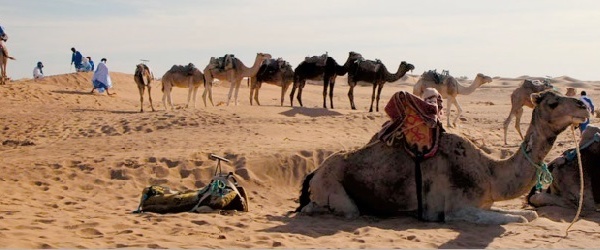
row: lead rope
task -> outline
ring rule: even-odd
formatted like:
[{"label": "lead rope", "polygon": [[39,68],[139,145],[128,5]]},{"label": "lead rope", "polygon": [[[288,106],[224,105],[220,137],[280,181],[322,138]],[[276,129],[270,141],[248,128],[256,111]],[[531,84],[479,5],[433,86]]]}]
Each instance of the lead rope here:
[{"label": "lead rope", "polygon": [[578,207],[575,217],[565,231],[565,238],[569,236],[568,235],[569,230],[579,218],[582,208],[583,203],[584,183],[583,170],[582,166],[581,155],[579,145],[577,145],[577,142],[575,132],[573,124],[571,127],[572,137],[575,144],[575,146],[577,157],[579,170],[580,184],[580,189]]}]

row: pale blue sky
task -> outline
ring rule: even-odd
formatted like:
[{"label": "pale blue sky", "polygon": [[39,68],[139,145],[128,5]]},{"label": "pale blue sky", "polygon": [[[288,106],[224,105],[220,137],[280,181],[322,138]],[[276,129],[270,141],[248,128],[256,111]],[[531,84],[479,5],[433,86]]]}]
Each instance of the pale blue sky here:
[{"label": "pale blue sky", "polygon": [[19,60],[9,63],[9,76],[15,79],[31,76],[31,72],[37,61],[44,61],[46,75],[69,73],[71,47],[76,47],[85,56],[91,56],[97,63],[101,57],[107,57],[110,71],[132,73],[140,59],[149,59],[156,76],[161,76],[171,65],[193,63],[203,70],[210,57],[233,53],[250,67],[257,52],[268,52],[274,57],[283,57],[295,67],[305,56],[322,54],[326,51],[342,65],[350,51],[355,51],[370,59],[380,58],[393,72],[403,60],[415,65],[414,75],[430,69],[449,69],[452,75],[473,77],[479,72],[492,76],[516,77],[522,75],[555,77],[566,75],[582,80],[600,80],[600,1],[516,0],[493,1],[465,0],[444,1],[422,0],[415,1],[393,0],[385,1],[265,0],[259,1],[229,0],[211,1],[189,0],[104,0],[100,1],[66,0],[0,0],[0,23],[6,30],[10,38],[7,44],[12,55]]}]

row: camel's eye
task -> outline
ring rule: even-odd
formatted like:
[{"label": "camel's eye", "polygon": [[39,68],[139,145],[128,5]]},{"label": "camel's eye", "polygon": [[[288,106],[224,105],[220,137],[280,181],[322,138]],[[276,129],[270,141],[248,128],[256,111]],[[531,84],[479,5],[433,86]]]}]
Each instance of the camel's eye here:
[{"label": "camel's eye", "polygon": [[554,109],[558,106],[558,102],[552,102],[554,103],[549,103],[549,107],[552,109]]}]

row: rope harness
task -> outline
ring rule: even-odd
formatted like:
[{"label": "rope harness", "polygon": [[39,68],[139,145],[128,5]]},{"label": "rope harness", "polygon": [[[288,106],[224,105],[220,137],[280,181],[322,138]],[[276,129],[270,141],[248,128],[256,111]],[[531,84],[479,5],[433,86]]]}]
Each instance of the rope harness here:
[{"label": "rope harness", "polygon": [[546,163],[542,162],[536,164],[527,153],[524,146],[525,143],[522,143],[520,147],[527,160],[536,168],[536,186],[535,186],[538,191],[542,190],[543,185],[550,184],[552,183],[553,179],[552,175],[550,172]]}]

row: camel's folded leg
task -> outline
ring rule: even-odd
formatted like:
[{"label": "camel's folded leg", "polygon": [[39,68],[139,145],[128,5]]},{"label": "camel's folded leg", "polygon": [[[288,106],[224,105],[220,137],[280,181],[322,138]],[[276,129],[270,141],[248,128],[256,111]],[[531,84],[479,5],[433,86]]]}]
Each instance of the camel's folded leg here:
[{"label": "camel's folded leg", "polygon": [[525,213],[519,214],[515,214],[509,213],[512,211],[491,210],[487,210],[473,207],[469,206],[449,213],[445,216],[446,221],[465,221],[478,224],[498,225],[512,223],[525,223],[529,220],[523,215],[527,214],[527,216],[537,218],[537,214],[533,211],[527,212],[523,211],[519,211],[519,213],[523,212]]},{"label": "camel's folded leg", "polygon": [[340,177],[343,173],[343,160],[341,155],[334,155],[325,161],[310,182],[311,203],[301,210],[303,212],[312,213],[321,211],[326,209],[336,214],[342,215],[348,218],[354,218],[359,216],[359,211],[353,200],[349,197],[340,181]]},{"label": "camel's folded leg", "polygon": [[571,208],[573,207],[571,203],[567,202],[565,198],[557,196],[553,194],[544,192],[540,192],[542,193],[537,193],[533,195],[529,198],[529,202],[534,206],[536,207],[549,206],[558,206],[567,208]]}]

